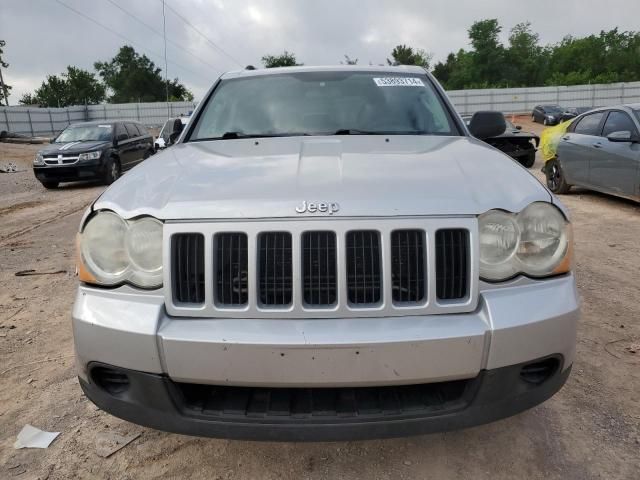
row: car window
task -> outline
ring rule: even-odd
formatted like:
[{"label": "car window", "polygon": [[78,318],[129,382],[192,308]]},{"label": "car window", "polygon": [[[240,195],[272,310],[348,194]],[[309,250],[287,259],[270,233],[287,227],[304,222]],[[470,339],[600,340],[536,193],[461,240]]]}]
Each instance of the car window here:
[{"label": "car window", "polygon": [[137,129],[134,124],[128,123],[125,124],[125,125],[129,138],[134,138],[139,136],[139,133]]},{"label": "car window", "polygon": [[144,136],[148,135],[149,133],[145,126],[144,126],[140,124],[134,124],[137,129],[139,133],[139,135]]},{"label": "car window", "polygon": [[123,124],[119,123],[117,123],[116,126],[116,138],[118,138],[123,134],[128,138],[129,136],[126,130],[125,129]]},{"label": "car window", "polygon": [[624,131],[628,131],[635,135],[636,129],[634,124],[631,118],[626,113],[619,111],[611,111],[608,116],[604,124],[602,136],[606,137],[613,132]]},{"label": "car window", "polygon": [[330,72],[307,72],[265,75],[223,80],[209,99],[192,130],[189,140],[218,139],[229,133],[260,136],[315,135],[332,135],[339,131],[358,132],[373,134],[460,135],[442,101],[426,75],[389,72]]},{"label": "car window", "polygon": [[599,126],[605,112],[598,112],[596,113],[587,115],[578,121],[574,128],[574,132],[577,134],[600,136],[600,131]]}]

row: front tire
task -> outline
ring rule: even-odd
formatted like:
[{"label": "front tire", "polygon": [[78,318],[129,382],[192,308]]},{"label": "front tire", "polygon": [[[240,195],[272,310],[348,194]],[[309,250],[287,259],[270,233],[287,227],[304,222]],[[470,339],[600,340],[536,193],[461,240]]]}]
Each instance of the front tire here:
[{"label": "front tire", "polygon": [[543,120],[543,124],[544,126],[548,126],[549,124],[548,120],[546,118],[544,119]]},{"label": "front tire", "polygon": [[42,185],[47,189],[57,189],[59,185],[59,182],[55,181],[41,181]]},{"label": "front tire", "polygon": [[546,183],[549,190],[556,194],[564,194],[568,193],[571,187],[567,182],[559,162],[556,158],[547,162],[545,166]]},{"label": "front tire", "polygon": [[119,160],[112,158],[107,162],[106,169],[103,181],[106,185],[110,185],[116,181],[119,177],[121,172]]}]

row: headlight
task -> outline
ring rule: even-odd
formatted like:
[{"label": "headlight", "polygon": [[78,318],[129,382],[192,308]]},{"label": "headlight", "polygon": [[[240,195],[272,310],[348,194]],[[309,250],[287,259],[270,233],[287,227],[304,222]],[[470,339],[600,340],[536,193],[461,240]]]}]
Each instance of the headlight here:
[{"label": "headlight", "polygon": [[517,215],[497,210],[489,211],[479,217],[480,267],[480,277],[492,281],[504,280],[521,273],[533,277],[541,277],[568,272],[571,265],[571,228],[561,212],[551,203],[537,202],[530,205]]},{"label": "headlight", "polygon": [[34,166],[41,166],[45,165],[45,163],[42,154],[38,152],[36,155],[34,160],[33,163]]},{"label": "headlight", "polygon": [[162,223],[152,217],[145,217],[127,222],[111,211],[101,211],[90,219],[80,235],[79,242],[79,276],[82,281],[108,286],[127,282],[145,288],[159,287],[162,283]]},{"label": "headlight", "polygon": [[102,151],[91,151],[93,152],[81,153],[80,152],[79,157],[78,156],[79,161],[99,159],[101,155]]}]

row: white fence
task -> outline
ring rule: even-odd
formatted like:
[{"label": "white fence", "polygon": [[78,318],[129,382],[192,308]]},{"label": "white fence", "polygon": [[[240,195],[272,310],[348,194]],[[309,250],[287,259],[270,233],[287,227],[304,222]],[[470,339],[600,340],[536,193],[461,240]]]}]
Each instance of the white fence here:
[{"label": "white fence", "polygon": [[480,110],[497,110],[506,113],[530,113],[534,106],[541,104],[558,104],[564,107],[590,107],[607,106],[640,102],[640,82],[630,82],[626,83],[602,84],[551,87],[538,87],[491,89],[483,89],[448,91],[448,95],[461,114],[471,114]]},{"label": "white fence", "polygon": [[187,114],[194,110],[197,104],[193,102],[158,102],[150,103],[108,104],[81,106],[72,106],[64,108],[1,107],[0,108],[0,132],[4,131],[35,136],[47,136],[59,132],[71,123],[96,120],[136,120],[148,126],[161,126],[167,118]]},{"label": "white fence", "polygon": [[[483,89],[448,91],[449,96],[461,114],[470,114],[480,110],[497,110],[507,113],[529,113],[536,104],[559,104],[566,107],[589,106],[606,106],[627,103],[640,103],[640,82],[550,87],[538,87],[495,89]],[[192,102],[107,104],[58,108],[0,107],[0,130],[30,135],[50,135],[62,130],[70,123],[82,121],[128,119],[139,121],[148,126],[160,126],[167,118],[188,113],[195,109],[196,103]]]}]

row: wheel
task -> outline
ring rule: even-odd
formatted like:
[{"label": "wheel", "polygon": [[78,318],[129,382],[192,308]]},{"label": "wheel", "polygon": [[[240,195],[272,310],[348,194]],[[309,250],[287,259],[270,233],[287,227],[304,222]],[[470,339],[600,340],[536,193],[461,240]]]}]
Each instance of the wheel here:
[{"label": "wheel", "polygon": [[543,120],[543,125],[548,126],[549,124],[547,119],[545,117]]},{"label": "wheel", "polygon": [[547,162],[545,166],[546,183],[548,188],[554,193],[560,194],[564,194],[568,193],[571,187],[566,181],[560,163],[556,158]]},{"label": "wheel", "polygon": [[119,178],[121,170],[119,162],[117,159],[111,158],[108,162],[106,166],[106,172],[103,180],[106,185],[109,185],[113,183]]},{"label": "wheel", "polygon": [[527,168],[531,168],[534,165],[535,161],[535,150],[530,150],[525,157],[521,158],[520,162],[523,166]]},{"label": "wheel", "polygon": [[156,152],[150,150],[146,150],[143,156],[143,160],[149,159],[148,158],[152,155]]},{"label": "wheel", "polygon": [[536,118],[534,114],[531,115],[531,120],[532,122],[536,123]]},{"label": "wheel", "polygon": [[42,185],[47,189],[57,189],[59,185],[59,182],[55,181],[41,181]]}]

